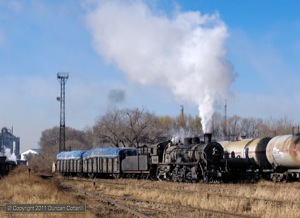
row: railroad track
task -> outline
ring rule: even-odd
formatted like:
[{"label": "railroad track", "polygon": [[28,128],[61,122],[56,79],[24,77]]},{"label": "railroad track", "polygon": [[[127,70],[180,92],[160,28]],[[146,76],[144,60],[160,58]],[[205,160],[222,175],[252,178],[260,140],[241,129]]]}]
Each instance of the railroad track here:
[{"label": "railroad track", "polygon": [[[188,214],[197,214],[197,216],[201,216],[224,217],[252,218],[255,216],[250,216],[242,214],[238,214],[221,211],[207,209],[203,208],[171,204],[169,203],[165,203],[137,198],[122,196],[111,195],[100,193],[101,192],[94,193],[90,191],[76,189],[75,191],[87,197],[96,199],[102,202],[102,203],[109,204],[125,211],[137,217],[143,218],[156,217],[174,217],[174,214],[169,214],[169,211],[180,211],[180,210],[184,211],[183,214],[176,212],[176,217],[186,216]],[[158,206],[164,209],[157,209]]]},{"label": "railroad track", "polygon": [[104,195],[101,195],[93,194],[90,192],[85,191],[83,190],[79,190],[77,189],[76,191],[88,197],[95,198],[97,200],[101,201],[102,203],[109,204],[127,212],[137,217],[144,218],[148,218],[150,217],[142,213],[127,206],[121,204],[114,200],[110,198],[104,197]]},{"label": "railroad track", "polygon": [[[99,185],[99,180],[93,180],[77,178],[68,178],[65,180],[73,180],[82,182],[86,182],[90,183],[90,187],[94,187],[94,190],[80,190],[76,187],[76,191],[87,196],[91,198],[97,199],[104,203],[108,203],[139,217],[176,217],[187,216],[187,214],[193,214],[198,216],[207,217],[246,217],[244,218],[255,217],[249,215],[233,213],[229,212],[210,209],[199,207],[195,207],[187,205],[181,205],[177,203],[169,203],[139,198],[128,196],[120,196],[109,194],[107,194],[102,191],[97,190],[97,181]],[[128,184],[117,183],[115,179],[113,182],[109,181],[102,182],[101,179],[101,184],[113,186],[123,186]]]},{"label": "railroad track", "polygon": [[[201,186],[189,188],[191,187],[185,183],[182,183],[182,185],[176,186],[162,186],[158,187],[157,185],[153,184],[144,184],[144,188],[152,189],[158,189],[162,191],[167,191],[171,190],[184,192],[187,193],[191,193],[198,192],[206,196],[207,200],[211,197],[217,196],[221,198],[245,200],[249,201],[252,204],[256,202],[267,204],[271,204],[277,206],[281,206],[285,204],[294,205],[300,207],[300,201],[295,201],[277,200],[264,198],[252,197],[248,197],[244,196],[236,195],[234,193],[236,189],[233,187],[214,187],[219,185],[218,184],[214,185],[209,185],[209,187],[205,186],[201,187]],[[90,183],[93,182],[97,183],[104,184],[111,186],[119,186],[123,187],[128,185],[127,183],[123,183],[115,182],[118,180],[107,180],[103,179],[99,180],[94,180],[82,178],[67,178],[65,179],[72,180],[82,181]],[[269,186],[264,186],[262,187],[273,189],[275,190],[275,187]],[[254,191],[256,190],[256,187],[253,187]],[[180,182],[175,184],[181,184]]]}]

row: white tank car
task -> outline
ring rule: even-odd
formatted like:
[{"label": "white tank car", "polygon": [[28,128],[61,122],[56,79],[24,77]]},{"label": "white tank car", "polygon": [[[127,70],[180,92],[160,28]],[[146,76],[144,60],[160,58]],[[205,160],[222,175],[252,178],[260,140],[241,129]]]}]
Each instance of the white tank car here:
[{"label": "white tank car", "polygon": [[229,141],[219,142],[222,146],[226,155],[229,155],[229,158],[234,158],[238,157],[243,158],[245,157],[244,152],[245,146],[253,139],[243,139],[245,140],[233,141]]},{"label": "white tank car", "polygon": [[269,165],[268,162],[266,155],[266,149],[267,145],[271,138],[267,137],[263,137],[263,138],[250,139],[246,139],[238,141],[228,142],[220,142],[224,149],[225,154],[229,155],[229,158],[238,157],[243,158],[247,158],[253,159],[256,164],[261,167],[266,167]]},{"label": "white tank car", "polygon": [[277,136],[271,139],[267,146],[267,158],[270,164],[271,164],[276,167],[281,166],[281,167],[292,168],[300,168],[300,135],[284,135],[282,136]]}]

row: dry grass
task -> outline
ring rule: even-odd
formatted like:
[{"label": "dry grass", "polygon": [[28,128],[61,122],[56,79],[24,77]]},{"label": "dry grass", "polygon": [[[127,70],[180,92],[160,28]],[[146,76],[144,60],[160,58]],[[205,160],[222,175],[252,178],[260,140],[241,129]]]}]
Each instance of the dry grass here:
[{"label": "dry grass", "polygon": [[[156,182],[141,180],[132,180],[128,179],[114,180],[103,180],[99,179],[94,181],[96,182],[96,191],[109,195],[120,196],[129,196],[135,198],[143,199],[168,204],[174,204],[180,206],[184,206],[214,210],[232,213],[248,215],[260,217],[300,217],[300,183],[275,184],[270,182],[263,181],[257,184],[195,184],[163,182]],[[72,184],[81,189],[89,190],[93,190],[92,182],[78,182],[72,181]],[[190,214],[191,218],[196,214]]]},{"label": "dry grass", "polygon": [[16,169],[12,172],[6,177],[0,180],[0,188],[1,192],[0,199],[0,204],[3,208],[0,212],[0,217],[93,217],[95,216],[89,213],[90,212],[78,214],[61,214],[53,213],[37,214],[33,213],[27,214],[21,213],[9,214],[5,213],[5,205],[8,204],[81,204],[73,197],[68,195],[64,192],[58,189],[55,184],[49,181],[43,179],[31,172],[30,178],[27,167],[23,166]]}]

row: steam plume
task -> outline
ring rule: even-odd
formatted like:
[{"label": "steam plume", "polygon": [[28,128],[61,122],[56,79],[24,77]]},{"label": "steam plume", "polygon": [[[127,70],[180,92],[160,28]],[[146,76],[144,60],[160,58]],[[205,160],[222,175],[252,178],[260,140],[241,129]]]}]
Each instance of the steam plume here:
[{"label": "steam plume", "polygon": [[169,87],[176,98],[181,101],[187,101],[198,105],[199,110],[199,114],[202,120],[203,131],[207,132],[210,131],[210,120],[215,108],[217,102],[225,99],[228,94],[230,85],[233,80],[233,75],[230,63],[225,60],[226,51],[224,45],[224,43],[228,35],[226,26],[219,17],[219,14],[208,15],[204,15],[199,12],[174,12],[172,16],[165,15],[152,10],[142,1],[121,1],[105,0],[100,2],[93,8],[88,11],[86,18],[87,24],[92,34],[95,48],[107,61],[117,65],[119,69],[125,73],[129,79],[142,84],[158,84]]},{"label": "steam plume", "polygon": [[11,155],[11,149],[9,148],[5,148],[5,152],[4,155],[6,156],[7,160],[13,161],[17,163],[17,159],[15,153],[12,153]]}]

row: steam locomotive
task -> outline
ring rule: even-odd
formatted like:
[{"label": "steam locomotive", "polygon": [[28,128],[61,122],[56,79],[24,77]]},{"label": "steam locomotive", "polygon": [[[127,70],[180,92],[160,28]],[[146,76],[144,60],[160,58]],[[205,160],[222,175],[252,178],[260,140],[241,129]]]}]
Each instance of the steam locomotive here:
[{"label": "steam locomotive", "polygon": [[202,142],[198,137],[190,138],[186,138],[183,143],[175,144],[170,141],[166,141],[156,144],[146,145],[136,148],[129,147],[125,148],[99,148],[86,151],[76,151],[62,152],[57,155],[56,166],[56,170],[64,175],[74,176],[97,177],[111,176],[117,178],[123,177],[156,179],[161,180],[167,180],[177,182],[201,182],[210,183],[233,182],[253,182],[257,181],[262,177],[275,181],[286,181],[292,179],[300,179],[300,135],[277,136],[272,139],[268,137],[255,139],[250,139],[232,142],[216,142],[211,140],[211,134],[205,134]]}]

